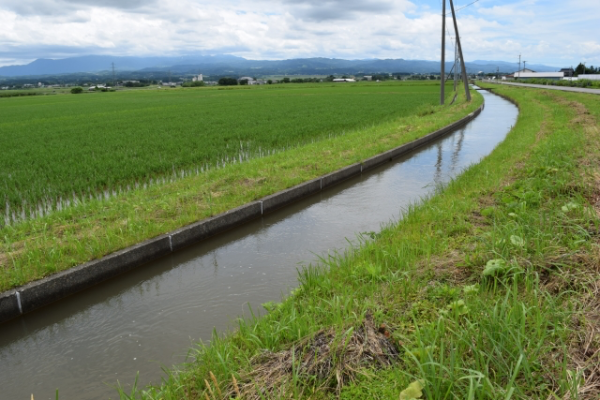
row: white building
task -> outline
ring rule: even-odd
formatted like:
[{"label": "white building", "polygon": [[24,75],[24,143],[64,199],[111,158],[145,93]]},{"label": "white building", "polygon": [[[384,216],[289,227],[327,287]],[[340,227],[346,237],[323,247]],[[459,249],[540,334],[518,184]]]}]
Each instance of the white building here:
[{"label": "white building", "polygon": [[242,77],[238,79],[238,82],[245,80],[247,80],[248,83],[246,84],[250,85],[254,85],[258,83],[251,77]]},{"label": "white building", "polygon": [[355,79],[347,78],[337,78],[332,80],[334,81],[332,82],[356,82]]},{"label": "white building", "polygon": [[579,74],[578,77],[578,79],[596,80],[600,80],[600,74]]},{"label": "white building", "polygon": [[196,82],[197,81],[203,81],[203,74],[200,74],[196,76],[193,76],[192,81]]},{"label": "white building", "polygon": [[514,79],[553,79],[559,80],[564,78],[564,72],[514,72]]}]

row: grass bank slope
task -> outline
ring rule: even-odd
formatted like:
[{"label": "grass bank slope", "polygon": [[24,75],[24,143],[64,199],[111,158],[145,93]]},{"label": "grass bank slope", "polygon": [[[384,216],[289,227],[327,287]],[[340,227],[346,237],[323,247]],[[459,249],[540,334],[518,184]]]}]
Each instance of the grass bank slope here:
[{"label": "grass bank slope", "polygon": [[403,219],[344,253],[299,272],[300,287],[280,304],[265,304],[270,313],[261,318],[239,320],[239,330],[225,335],[215,334],[209,345],[200,345],[190,353],[194,361],[169,374],[161,386],[121,394],[121,398],[166,399],[423,399],[597,399],[600,395],[600,344],[599,223],[600,99],[596,96],[507,87],[494,88],[498,93],[516,100],[522,112],[508,138],[480,163],[468,169],[441,192],[406,212]]},{"label": "grass bank slope", "polygon": [[[214,168],[191,174],[183,174],[146,185],[116,193],[105,193],[82,198],[75,196],[71,204],[59,210],[54,209],[50,214],[6,226],[0,228],[0,291],[10,289],[97,258],[255,200],[336,170],[416,139],[460,119],[481,105],[483,99],[478,95],[472,103],[466,103],[463,98],[451,107],[432,106],[427,102],[411,106],[411,112],[340,132],[330,137],[327,131],[320,131],[322,135],[306,143],[297,141],[285,150],[238,162],[227,162],[219,168]],[[413,98],[408,93],[400,102],[407,103]],[[68,99],[77,96],[61,96]],[[298,89],[302,98],[303,89]]]}]

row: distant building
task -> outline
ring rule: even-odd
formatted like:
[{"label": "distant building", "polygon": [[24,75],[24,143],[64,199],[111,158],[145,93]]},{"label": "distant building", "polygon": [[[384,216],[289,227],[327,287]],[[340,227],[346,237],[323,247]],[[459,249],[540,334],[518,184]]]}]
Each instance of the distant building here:
[{"label": "distant building", "polygon": [[98,85],[93,85],[88,88],[89,91],[92,91],[98,89],[100,90],[105,89],[110,89],[110,87],[108,87],[104,84],[96,84]]},{"label": "distant building", "polygon": [[199,81],[203,81],[203,74],[200,74],[196,76],[193,76],[192,81],[194,82]]},{"label": "distant building", "polygon": [[356,82],[356,80],[355,79],[347,78],[337,78],[332,80],[334,81],[332,82]]},{"label": "distant building", "polygon": [[365,76],[362,78],[368,81],[372,81],[372,76]]},{"label": "distant building", "polygon": [[564,77],[573,77],[575,72],[573,68],[564,68],[559,71],[564,73]]},{"label": "distant building", "polygon": [[238,83],[244,80],[247,80],[247,84],[250,85],[254,85],[258,83],[251,77],[242,77],[238,79]]},{"label": "distant building", "polygon": [[579,74],[578,77],[580,79],[596,80],[600,80],[600,74]]},{"label": "distant building", "polygon": [[560,80],[565,76],[563,72],[517,72],[513,74],[515,79],[547,79]]}]

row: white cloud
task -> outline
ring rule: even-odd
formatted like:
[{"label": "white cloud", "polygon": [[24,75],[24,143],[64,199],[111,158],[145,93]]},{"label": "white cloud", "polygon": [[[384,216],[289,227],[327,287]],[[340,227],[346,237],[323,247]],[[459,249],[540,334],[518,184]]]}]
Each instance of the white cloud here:
[{"label": "white cloud", "polygon": [[[169,55],[203,53],[229,53],[253,59],[276,59],[302,57],[395,58],[436,60],[439,56],[441,11],[439,0],[424,0],[420,2],[381,0],[220,0],[153,0],[4,0],[0,6],[0,63],[4,65],[20,60],[24,63],[36,58],[59,58],[81,54],[148,55]],[[520,53],[530,62],[560,66],[573,64],[583,60],[600,65],[600,48],[594,36],[600,4],[597,0],[582,0],[576,3],[570,2],[526,0],[511,1],[482,0],[458,12],[459,26],[466,60],[499,59],[509,61],[516,59]],[[457,10],[471,1],[464,0],[462,4],[456,3]]]}]

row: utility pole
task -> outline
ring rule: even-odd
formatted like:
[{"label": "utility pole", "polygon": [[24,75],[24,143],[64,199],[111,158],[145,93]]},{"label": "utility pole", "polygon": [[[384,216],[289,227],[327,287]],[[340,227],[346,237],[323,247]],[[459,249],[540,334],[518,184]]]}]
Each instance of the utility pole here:
[{"label": "utility pole", "polygon": [[441,77],[440,104],[444,106],[445,94],[445,49],[446,27],[446,0],[443,0],[442,13],[442,30],[441,53]]},{"label": "utility pole", "polygon": [[523,65],[524,63],[523,68],[523,72],[526,68],[526,62],[528,61],[523,61]]},{"label": "utility pole", "polygon": [[116,86],[115,73],[115,66],[113,61],[112,66],[112,70],[113,82],[113,86]]},{"label": "utility pole", "polygon": [[455,42],[455,49],[454,74],[454,92],[458,91],[457,90],[457,86],[459,77],[458,68],[459,63],[458,48],[456,41]]},{"label": "utility pole", "polygon": [[[518,73],[520,76],[521,68],[521,54],[519,54],[519,58]],[[517,80],[518,78],[518,74],[516,78]]]},{"label": "utility pole", "polygon": [[466,73],[466,69],[463,56],[461,43],[460,42],[460,37],[458,29],[455,11],[453,1],[449,0],[452,11],[454,26],[456,34],[456,42],[458,46],[459,54],[461,62],[461,69],[467,101],[471,102],[471,97],[468,84],[468,78]]}]

